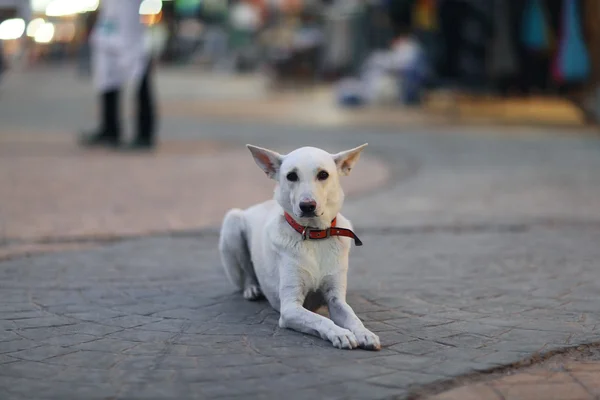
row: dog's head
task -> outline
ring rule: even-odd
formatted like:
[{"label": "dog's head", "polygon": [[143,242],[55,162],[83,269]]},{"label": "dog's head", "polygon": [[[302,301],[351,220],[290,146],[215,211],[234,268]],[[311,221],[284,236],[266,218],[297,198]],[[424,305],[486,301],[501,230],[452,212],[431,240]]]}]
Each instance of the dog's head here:
[{"label": "dog's head", "polygon": [[361,152],[368,144],[335,154],[331,154],[321,149],[310,147],[303,147],[285,155],[263,148],[247,145],[259,167],[272,179],[278,183],[275,192],[275,198],[284,210],[293,216],[302,224],[319,228],[328,226],[341,209],[344,197],[339,178],[342,175],[348,175],[359,158]]}]

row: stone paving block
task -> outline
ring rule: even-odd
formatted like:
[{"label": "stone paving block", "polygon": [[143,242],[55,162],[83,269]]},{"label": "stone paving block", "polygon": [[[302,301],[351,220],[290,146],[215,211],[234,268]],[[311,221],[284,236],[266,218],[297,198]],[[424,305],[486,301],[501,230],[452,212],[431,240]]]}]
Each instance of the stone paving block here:
[{"label": "stone paving block", "polygon": [[10,301],[12,302],[8,302],[0,304],[0,312],[18,312],[39,311],[39,308],[30,302],[16,302]]},{"label": "stone paving block", "polygon": [[[247,342],[242,339],[238,342],[232,342],[228,343],[226,349],[221,347],[197,345],[183,346],[180,347],[185,347],[185,355],[192,356],[220,355],[231,354],[245,354],[249,355],[256,354],[257,350],[251,347]],[[264,356],[270,356],[271,354],[262,347],[259,353]]]},{"label": "stone paving block", "polygon": [[431,397],[431,400],[503,400],[503,397],[492,388],[483,383],[463,388],[457,388],[435,396]]},{"label": "stone paving block", "polygon": [[11,357],[8,355],[0,354],[0,365],[7,364],[19,361],[18,359]]},{"label": "stone paving block", "polygon": [[273,377],[300,372],[296,369],[279,363],[274,362],[265,364],[236,366],[224,367],[212,370],[206,369],[181,369],[177,371],[177,376],[185,382],[193,383],[198,382],[214,383],[221,382],[234,382],[240,380],[246,380],[256,378],[261,378],[268,380]]},{"label": "stone paving block", "polygon": [[329,367],[327,370],[327,374],[335,378],[342,378],[348,380],[364,380],[369,378],[395,373],[394,369],[362,363],[356,363],[351,365],[335,366]]},{"label": "stone paving block", "polygon": [[178,334],[171,332],[154,331],[139,329],[135,330],[128,329],[115,332],[105,336],[112,339],[120,339],[128,341],[137,342],[163,342],[171,339]]},{"label": "stone paving block", "polygon": [[[101,337],[114,333],[118,332],[123,330],[123,328],[115,326],[109,326],[101,324],[94,322],[82,322],[76,324],[57,327],[52,328],[50,331],[55,335],[82,334],[87,335],[91,335]],[[28,330],[21,332],[26,332],[34,329],[34,328]],[[41,329],[39,328],[35,328],[36,331]]]},{"label": "stone paving block", "polygon": [[434,382],[448,379],[445,377],[440,375],[430,374],[425,374],[407,371],[402,371],[386,374],[381,374],[367,379],[367,382],[376,385],[386,387],[397,387],[402,389],[430,384],[434,383]]},{"label": "stone paving block", "polygon": [[576,369],[578,370],[571,371],[571,376],[578,382],[584,386],[587,391],[591,394],[595,396],[600,396],[600,368],[595,371],[589,371]]},{"label": "stone paving block", "polygon": [[0,350],[2,347],[1,343],[4,342],[12,341],[22,339],[23,337],[18,335],[15,331],[11,330],[0,330]]},{"label": "stone paving block", "polygon": [[530,355],[530,353],[524,352],[504,352],[496,351],[491,353],[474,357],[473,360],[478,362],[485,363],[493,364],[497,366],[505,365],[509,365],[525,359]]},{"label": "stone paving block", "polygon": [[119,395],[115,398],[124,400],[129,399],[150,400],[173,399],[203,399],[202,394],[197,392],[196,393],[192,392],[185,386],[179,385],[172,383],[166,383],[154,383],[139,385],[124,385],[119,392]]},{"label": "stone paving block", "polygon": [[421,340],[413,340],[413,341],[396,344],[389,347],[389,349],[397,352],[421,356],[453,348],[453,346],[441,343]]},{"label": "stone paving block", "polygon": [[257,355],[235,354],[229,355],[210,355],[203,357],[198,357],[198,363],[201,368],[206,368],[208,367],[215,368],[233,366],[237,366],[252,365],[272,363],[274,359],[270,357],[266,357]]},{"label": "stone paving block", "polygon": [[187,332],[187,328],[190,324],[188,321],[184,320],[167,319],[169,320],[162,320],[155,322],[151,322],[142,326],[144,330],[155,331],[168,332],[177,333],[185,331]]},{"label": "stone paving block", "polygon": [[68,388],[61,386],[54,386],[49,380],[19,378],[11,377],[0,377],[0,387],[6,390],[12,398],[23,399],[30,399],[34,398],[45,399],[54,399],[58,400],[60,395],[65,395],[64,393]]},{"label": "stone paving block", "polygon": [[[413,342],[417,340],[415,337],[408,335],[402,332],[400,332],[396,331],[388,331],[378,332],[378,337],[379,335],[381,341],[387,345],[392,346],[405,343]],[[368,324],[365,326],[369,326]]]},{"label": "stone paving block", "polygon": [[148,317],[137,315],[126,315],[117,317],[105,319],[98,321],[102,324],[110,326],[115,326],[123,328],[129,328],[146,325],[154,322],[158,322],[163,319],[158,318]]},{"label": "stone paving block", "polygon": [[341,399],[355,398],[374,399],[372,400],[395,398],[402,398],[405,393],[403,389],[392,387],[386,387],[364,382],[348,381],[344,381],[334,385],[326,385],[320,386],[316,392],[326,396],[334,396]]},{"label": "stone paving block", "polygon": [[140,342],[136,342],[124,340],[107,338],[99,338],[96,340],[87,342],[71,346],[72,350],[85,350],[101,352],[114,353],[127,353],[127,350],[132,348],[141,343]]},{"label": "stone paving block", "polygon": [[[106,339],[109,341],[113,341],[115,342],[114,346],[121,348],[120,352],[124,354],[131,355],[144,355],[167,354],[165,353],[173,354],[173,348],[178,345],[175,345],[164,342],[152,342],[148,343],[140,342],[127,342],[114,339]],[[181,347],[187,348],[187,346],[178,346]]]},{"label": "stone paving block", "polygon": [[489,384],[506,398],[517,398],[525,400],[547,399],[548,400],[588,400],[590,396],[582,386],[574,381],[570,383],[540,383],[533,385],[520,385],[504,384],[500,381]]},{"label": "stone paving block", "polygon": [[199,365],[197,357],[185,356],[178,356],[168,355],[163,357],[157,365],[157,369],[164,369],[168,370],[181,369],[197,369]]},{"label": "stone paving block", "polygon": [[70,366],[74,366],[104,369],[109,369],[123,359],[123,356],[117,354],[85,350],[81,350],[75,351],[71,350],[71,353],[57,356],[48,361],[49,363]]},{"label": "stone paving block", "polygon": [[40,346],[28,349],[10,353],[10,356],[23,360],[38,361],[47,360],[55,357],[65,355],[74,351],[64,347],[59,346],[47,345],[40,345]]},{"label": "stone paving block", "polygon": [[575,362],[571,363],[568,363],[564,366],[567,370],[571,371],[586,372],[600,372],[600,362]]},{"label": "stone paving block", "polygon": [[18,361],[12,363],[0,366],[0,376],[17,378],[40,379],[47,379],[55,376],[65,369],[65,366],[47,364],[34,361]]},{"label": "stone paving block", "polygon": [[87,385],[77,383],[79,384],[69,384],[59,387],[52,385],[48,385],[44,396],[49,399],[57,400],[70,398],[77,399],[104,400],[114,398],[117,394],[117,389],[110,384],[106,383],[99,383]]},{"label": "stone paving block", "polygon": [[154,355],[142,356],[127,356],[123,355],[119,361],[114,366],[114,370],[120,374],[122,370],[123,371],[141,371],[154,370],[160,361],[161,355],[159,354],[152,354]]},{"label": "stone paving block", "polygon": [[35,318],[45,317],[52,316],[52,315],[46,312],[39,310],[29,310],[27,311],[12,311],[0,312],[0,320],[15,320]]},{"label": "stone paving block", "polygon": [[397,330],[397,327],[388,323],[384,322],[373,321],[369,321],[366,326],[373,332],[393,332]]},{"label": "stone paving block", "polygon": [[80,312],[75,312],[64,314],[71,318],[82,321],[98,321],[103,319],[107,319],[111,318],[124,316],[125,314],[124,312],[116,311],[113,309],[99,309],[95,310]]},{"label": "stone paving block", "polygon": [[388,353],[386,356],[377,357],[367,361],[371,364],[375,365],[379,365],[398,370],[419,371],[425,370],[426,368],[430,367],[438,361],[434,359],[426,356],[416,356],[412,355],[395,353],[391,354]]},{"label": "stone paving block", "polygon": [[68,335],[64,335],[52,337],[41,341],[41,343],[57,346],[67,347],[97,340],[97,337],[93,335],[79,334],[70,334]]},{"label": "stone paving block", "polygon": [[89,385],[110,384],[113,379],[111,370],[103,368],[99,368],[103,365],[99,364],[98,368],[94,367],[85,367],[81,366],[73,367],[64,367],[55,377],[55,381],[69,383],[76,385],[82,383]]},{"label": "stone paving block", "polygon": [[449,377],[461,376],[476,371],[484,371],[496,366],[492,363],[479,362],[470,360],[456,360],[452,359],[444,361],[437,362],[419,370],[419,372],[427,374],[438,375]]},{"label": "stone paving block", "polygon": [[[142,387],[148,385],[148,383],[166,383],[173,382],[177,371],[173,370],[159,369],[155,369],[156,364],[147,368],[137,368],[132,369],[128,368],[120,368],[129,364],[125,363],[121,363],[109,371],[112,382],[118,382],[124,385],[137,385],[138,387]],[[190,370],[182,370],[186,372]]]},{"label": "stone paving block", "polygon": [[[156,317],[154,314],[170,309],[172,305],[163,304],[159,303],[146,302],[139,304],[126,305],[115,307],[114,309],[124,314],[131,315],[138,315],[152,317]],[[141,299],[148,299],[150,293],[146,293],[146,296],[137,296],[136,298]],[[152,297],[156,296],[160,299],[165,293],[154,293]]]},{"label": "stone paving block", "polygon": [[44,317],[23,319],[19,319],[13,320],[15,326],[19,329],[33,328],[46,327],[56,327],[60,326],[71,325],[75,323],[75,322],[67,318],[56,316],[52,316],[48,317]]},{"label": "stone paving block", "polygon": [[542,370],[533,371],[528,371],[504,377],[496,381],[495,384],[502,385],[517,385],[524,384],[529,385],[533,384],[550,383],[555,384],[572,383],[573,381],[572,377],[567,373]]}]

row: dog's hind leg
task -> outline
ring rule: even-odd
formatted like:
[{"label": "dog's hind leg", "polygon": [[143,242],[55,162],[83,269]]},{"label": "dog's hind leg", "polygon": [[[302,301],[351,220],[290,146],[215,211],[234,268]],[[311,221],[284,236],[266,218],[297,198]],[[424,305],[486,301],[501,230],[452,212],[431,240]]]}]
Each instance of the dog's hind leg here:
[{"label": "dog's hind leg", "polygon": [[238,289],[243,291],[244,298],[248,300],[256,300],[262,297],[262,293],[255,274],[248,247],[246,226],[242,210],[238,209],[232,209],[226,215],[224,219],[221,231],[219,243],[219,249],[223,266],[227,275],[230,280]]}]

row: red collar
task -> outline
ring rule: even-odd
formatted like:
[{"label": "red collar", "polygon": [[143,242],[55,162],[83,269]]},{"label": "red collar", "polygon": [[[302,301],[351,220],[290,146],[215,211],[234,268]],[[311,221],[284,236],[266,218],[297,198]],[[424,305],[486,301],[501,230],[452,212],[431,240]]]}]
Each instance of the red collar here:
[{"label": "red collar", "polygon": [[354,239],[356,246],[362,246],[362,242],[354,232],[349,229],[341,228],[336,227],[336,218],[334,218],[331,224],[331,227],[323,230],[314,229],[309,227],[302,226],[297,222],[286,212],[284,212],[285,218],[289,225],[295,230],[302,235],[303,240],[309,239],[312,240],[317,240],[329,238],[331,236],[342,236]]}]

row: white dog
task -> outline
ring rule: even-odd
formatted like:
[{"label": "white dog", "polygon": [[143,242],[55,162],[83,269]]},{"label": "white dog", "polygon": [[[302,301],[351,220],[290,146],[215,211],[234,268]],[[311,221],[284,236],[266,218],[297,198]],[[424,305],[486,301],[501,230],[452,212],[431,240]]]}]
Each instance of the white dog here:
[{"label": "white dog", "polygon": [[[256,162],[268,176],[277,182],[274,199],[243,210],[231,209],[224,218],[219,245],[222,262],[229,278],[243,293],[244,299],[255,300],[264,295],[274,309],[280,312],[279,326],[318,336],[332,342],[336,348],[350,349],[358,347],[374,350],[380,349],[379,337],[367,330],[346,301],[348,258],[352,240],[358,245],[362,244],[353,232],[350,222],[340,214],[344,196],[339,180],[339,175],[348,175],[366,144],[359,147],[333,155],[320,149],[309,147],[300,148],[284,156],[270,150],[248,145]],[[331,320],[312,311],[327,304]]]}]

